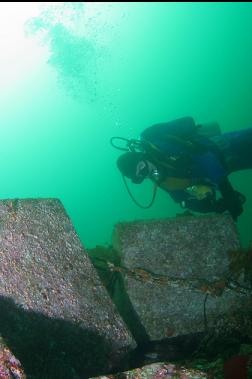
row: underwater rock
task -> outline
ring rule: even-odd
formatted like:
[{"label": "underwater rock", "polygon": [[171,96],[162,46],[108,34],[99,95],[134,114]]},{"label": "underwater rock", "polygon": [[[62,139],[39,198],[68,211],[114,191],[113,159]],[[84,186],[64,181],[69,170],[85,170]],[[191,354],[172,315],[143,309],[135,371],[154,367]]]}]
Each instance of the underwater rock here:
[{"label": "underwater rock", "polygon": [[127,379],[136,379],[134,378],[143,379],[163,379],[161,378],[168,379],[207,379],[207,374],[198,370],[192,369],[188,369],[184,367],[178,367],[170,363],[165,363],[160,362],[148,365],[118,374],[106,376],[101,376],[92,379],[116,379],[120,378]]},{"label": "underwater rock", "polygon": [[188,216],[171,219],[129,222],[130,223],[120,223],[115,226],[113,238],[113,246],[121,254],[122,264],[121,270],[124,276],[125,289],[138,316],[150,339],[155,341],[203,332],[214,326],[219,317],[232,311],[241,309],[248,299],[251,292],[244,289],[231,280],[230,276],[228,251],[239,249],[240,245],[236,226],[231,217],[226,214],[221,215],[199,216]]},{"label": "underwater rock", "polygon": [[6,344],[3,338],[0,335],[0,379],[26,379],[26,376],[23,369],[22,369],[20,361],[14,356]]},{"label": "underwater rock", "polygon": [[61,202],[56,199],[25,199],[21,200],[0,200],[0,333],[11,342],[10,348],[17,353],[26,370],[26,374],[33,378],[83,378],[110,370],[117,367],[128,352],[135,346],[135,342],[107,293],[87,255]]}]

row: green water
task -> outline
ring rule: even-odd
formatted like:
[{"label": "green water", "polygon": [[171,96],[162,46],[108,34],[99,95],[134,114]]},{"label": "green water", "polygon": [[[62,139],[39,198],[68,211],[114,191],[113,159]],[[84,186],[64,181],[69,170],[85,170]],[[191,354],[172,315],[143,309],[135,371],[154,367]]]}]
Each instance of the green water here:
[{"label": "green water", "polygon": [[[148,210],[139,209],[129,198],[115,164],[119,152],[110,146],[109,139],[115,135],[137,138],[142,130],[152,124],[190,115],[199,123],[218,121],[223,131],[231,131],[252,126],[251,96],[252,80],[252,3],[111,3],[70,3],[42,3],[42,7],[33,3],[1,3],[0,44],[1,52],[0,99],[1,177],[0,198],[56,197],[61,199],[84,245],[89,248],[99,244],[110,243],[114,224],[120,221],[174,216],[182,210],[165,193],[159,190],[154,206]],[[239,219],[238,226],[242,242],[245,246],[252,239],[250,222],[252,218],[252,170],[233,174],[229,177],[235,188],[247,196],[245,211]],[[145,183],[140,186],[131,187],[135,197],[146,203],[151,199],[152,184]]]}]

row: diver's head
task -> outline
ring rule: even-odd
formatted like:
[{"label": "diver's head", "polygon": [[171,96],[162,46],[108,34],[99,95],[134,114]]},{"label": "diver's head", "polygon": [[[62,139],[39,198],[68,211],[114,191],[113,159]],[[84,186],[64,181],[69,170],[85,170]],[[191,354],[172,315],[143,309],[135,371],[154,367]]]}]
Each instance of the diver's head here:
[{"label": "diver's head", "polygon": [[143,182],[144,179],[149,176],[150,173],[149,164],[144,153],[140,152],[127,152],[119,157],[117,161],[117,166],[121,173],[125,176],[131,179],[133,183],[139,184]]}]

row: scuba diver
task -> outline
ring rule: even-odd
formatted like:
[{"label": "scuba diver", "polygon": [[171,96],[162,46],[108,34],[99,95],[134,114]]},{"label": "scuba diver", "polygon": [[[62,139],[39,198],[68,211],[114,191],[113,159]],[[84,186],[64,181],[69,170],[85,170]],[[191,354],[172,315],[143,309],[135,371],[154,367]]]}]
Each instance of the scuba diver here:
[{"label": "scuba diver", "polygon": [[[235,171],[252,168],[252,128],[233,132],[221,133],[217,123],[197,125],[191,117],[184,117],[170,122],[157,124],[149,127],[142,132],[139,140],[129,140],[119,137],[111,137],[111,145],[126,152],[117,159],[117,166],[121,173],[128,192],[137,205],[143,208],[148,208],[153,204],[158,187],[168,192],[172,199],[183,208],[202,213],[216,212],[221,213],[228,211],[236,222],[243,211],[243,205],[246,200],[245,196],[233,188],[228,176]],[[147,178],[154,182],[153,196],[149,205],[143,206],[136,201],[129,190],[125,177],[130,178],[133,183],[140,184]],[[126,142],[126,147],[115,145],[115,140]]]}]

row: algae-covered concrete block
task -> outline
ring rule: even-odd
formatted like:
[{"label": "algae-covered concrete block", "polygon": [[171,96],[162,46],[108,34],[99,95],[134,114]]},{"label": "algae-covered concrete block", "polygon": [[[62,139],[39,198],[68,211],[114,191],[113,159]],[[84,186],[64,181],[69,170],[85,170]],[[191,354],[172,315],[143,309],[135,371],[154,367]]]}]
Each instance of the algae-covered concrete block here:
[{"label": "algae-covered concrete block", "polygon": [[228,312],[232,309],[239,309],[248,296],[237,289],[232,289],[227,279],[230,275],[228,251],[237,249],[240,245],[236,227],[230,215],[222,215],[200,216],[187,216],[171,219],[122,223],[116,225],[114,233],[114,247],[121,253],[124,272],[126,289],[134,308],[151,340],[155,340],[204,331],[206,327],[212,327],[219,316]]},{"label": "algae-covered concrete block", "polygon": [[60,201],[56,199],[26,199],[22,200],[0,200],[0,333],[12,343],[19,358],[26,369],[28,376],[34,378],[83,378],[106,371],[117,366],[126,353],[134,346],[133,338],[117,312],[89,259]]},{"label": "algae-covered concrete block", "polygon": [[122,373],[118,373],[114,375],[101,376],[94,378],[89,379],[116,379],[120,378],[129,379],[155,379],[160,378],[160,379],[164,378],[169,379],[207,379],[207,374],[201,371],[195,369],[191,369],[173,364],[168,362],[160,362],[133,369],[130,371],[126,371]]},{"label": "algae-covered concrete block", "polygon": [[8,347],[8,346],[2,337],[0,335],[0,378],[3,379],[11,379],[15,378],[20,379],[27,379],[27,378],[19,360],[15,357]]}]

